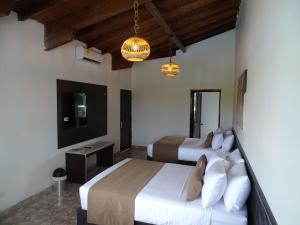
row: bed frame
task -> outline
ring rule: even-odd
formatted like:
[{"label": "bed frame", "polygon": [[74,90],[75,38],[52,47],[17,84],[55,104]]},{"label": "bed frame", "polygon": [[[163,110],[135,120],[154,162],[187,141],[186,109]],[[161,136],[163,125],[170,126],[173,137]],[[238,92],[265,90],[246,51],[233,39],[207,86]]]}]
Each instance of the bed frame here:
[{"label": "bed frame", "polygon": [[[195,166],[196,164],[196,162],[192,161],[178,160],[178,164],[187,165]],[[147,160],[153,161],[151,160],[153,160],[152,157],[147,156]]]},{"label": "bed frame", "polygon": [[[264,195],[260,186],[256,178],[248,160],[242,147],[238,139],[235,130],[234,134],[236,138],[236,147],[239,148],[242,155],[245,160],[246,165],[248,173],[252,186],[251,192],[249,197],[247,201],[248,217],[248,225],[278,225],[273,215]],[[87,211],[78,208],[77,215],[77,225],[94,225],[87,223]],[[195,162],[185,161],[179,161],[178,163],[186,165],[195,165]],[[153,224],[148,224],[135,221],[134,224],[137,225],[151,225]],[[147,157],[148,160],[152,160],[153,158]]]},{"label": "bed frame", "polygon": [[[77,211],[77,225],[95,225],[93,224],[87,223],[87,211],[85,210],[80,209],[82,208],[78,208]],[[152,225],[154,224],[149,224],[136,221],[134,221],[134,225]]]}]

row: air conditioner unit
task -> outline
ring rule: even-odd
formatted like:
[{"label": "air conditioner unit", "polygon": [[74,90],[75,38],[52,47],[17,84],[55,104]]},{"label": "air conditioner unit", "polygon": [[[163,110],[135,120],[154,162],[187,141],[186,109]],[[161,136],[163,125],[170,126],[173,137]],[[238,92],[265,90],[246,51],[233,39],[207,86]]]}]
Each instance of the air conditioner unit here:
[{"label": "air conditioner unit", "polygon": [[83,47],[76,47],[76,55],[77,59],[84,60],[91,62],[96,63],[98,64],[103,63],[103,58],[102,54],[92,49],[88,49]]}]

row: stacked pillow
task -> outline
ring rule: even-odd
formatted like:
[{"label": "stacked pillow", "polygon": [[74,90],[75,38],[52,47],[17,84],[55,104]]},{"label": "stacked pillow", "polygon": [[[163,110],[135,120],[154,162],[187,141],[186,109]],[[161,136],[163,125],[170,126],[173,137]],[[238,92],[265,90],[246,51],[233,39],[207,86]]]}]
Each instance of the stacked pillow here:
[{"label": "stacked pillow", "polygon": [[217,150],[221,148],[229,152],[232,148],[234,144],[234,136],[232,132],[232,130],[228,130],[224,132],[223,132],[221,128],[218,128],[213,134],[212,142],[211,145],[213,150]]},{"label": "stacked pillow", "polygon": [[224,137],[222,132],[218,133],[215,133],[212,140],[212,148],[213,150],[217,150],[221,148],[224,140]]},{"label": "stacked pillow", "polygon": [[237,149],[230,153],[229,157],[228,155],[228,160],[233,164],[237,163],[244,162],[244,160],[241,155],[239,149]]},{"label": "stacked pillow", "polygon": [[[223,198],[225,207],[229,211],[238,211],[244,206],[251,191],[251,185],[250,180],[247,174],[245,163],[238,149],[235,149],[226,159],[226,153],[222,150],[218,151],[216,155],[210,156],[207,161],[205,155],[201,156],[197,163],[197,165],[194,170],[193,174],[190,179],[187,200],[191,201],[197,198],[201,194],[203,208],[207,208],[212,207]],[[196,182],[191,181],[196,179]],[[193,196],[189,194],[194,193]],[[202,176],[203,178],[203,185],[202,182]],[[205,175],[203,174],[205,169]]]},{"label": "stacked pillow", "polygon": [[234,141],[235,139],[233,134],[228,134],[224,133],[224,140],[222,144],[222,149],[228,152],[231,150],[234,144]]},{"label": "stacked pillow", "polygon": [[223,197],[225,206],[228,211],[238,211],[244,206],[249,195],[251,190],[251,184],[249,179],[247,175],[245,164],[244,162],[236,162],[230,169],[228,173],[227,187]]},{"label": "stacked pillow", "polygon": [[207,171],[210,167],[212,165],[217,161],[222,161],[224,165],[226,171],[228,170],[230,166],[230,162],[227,160],[226,159],[226,155],[225,150],[224,152],[221,148],[220,150],[215,153],[217,154],[211,155],[209,156],[208,161],[206,168]]}]

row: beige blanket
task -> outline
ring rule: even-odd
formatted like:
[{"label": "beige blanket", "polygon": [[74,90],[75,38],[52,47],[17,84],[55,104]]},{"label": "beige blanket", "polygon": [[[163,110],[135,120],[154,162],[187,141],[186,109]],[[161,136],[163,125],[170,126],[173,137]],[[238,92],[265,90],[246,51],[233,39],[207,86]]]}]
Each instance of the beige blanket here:
[{"label": "beige blanket", "polygon": [[151,179],[160,169],[164,163],[142,160],[133,159],[128,162],[110,174],[99,181],[90,188],[88,195],[88,223],[103,225],[134,225],[134,214],[135,198],[138,193]]},{"label": "beige blanket", "polygon": [[178,149],[179,147],[183,142],[185,138],[184,137],[172,136],[166,136],[154,143],[153,148],[153,159],[154,161],[158,161],[172,163],[177,163],[178,161]]}]

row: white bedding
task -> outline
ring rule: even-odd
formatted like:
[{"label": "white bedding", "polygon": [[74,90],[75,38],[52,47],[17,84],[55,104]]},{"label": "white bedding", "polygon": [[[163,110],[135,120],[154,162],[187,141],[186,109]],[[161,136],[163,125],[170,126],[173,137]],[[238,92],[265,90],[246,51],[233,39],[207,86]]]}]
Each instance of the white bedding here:
[{"label": "white bedding", "polygon": [[[188,161],[192,161],[196,162],[200,157],[200,156],[204,154],[208,157],[209,157],[217,152],[211,148],[202,148],[201,145],[205,140],[205,138],[200,139],[194,138],[185,138],[184,142],[179,146],[178,153],[178,159],[181,160]],[[153,144],[149,144],[147,147],[147,154],[149,157],[153,157]]]},{"label": "white bedding", "polygon": [[[135,200],[135,213],[134,217],[136,221],[153,224],[162,225],[247,225],[247,213],[246,206],[236,213],[226,212],[222,198],[213,208],[207,209],[202,209],[201,198],[190,202],[185,201],[185,198],[187,190],[187,183],[193,169],[192,166],[173,164],[166,163],[162,168],[138,194]],[[126,159],[104,171],[82,186],[80,188],[80,192],[81,206],[83,210],[87,210],[88,189],[99,180],[113,171],[130,160],[131,159]]]}]

